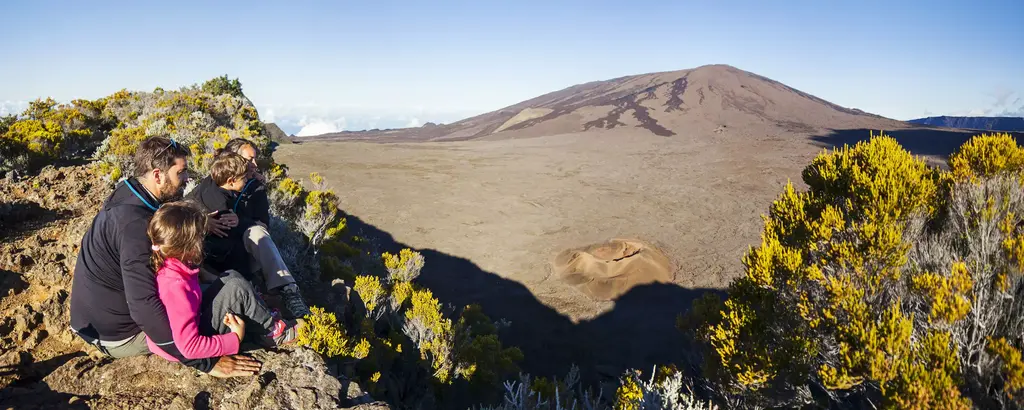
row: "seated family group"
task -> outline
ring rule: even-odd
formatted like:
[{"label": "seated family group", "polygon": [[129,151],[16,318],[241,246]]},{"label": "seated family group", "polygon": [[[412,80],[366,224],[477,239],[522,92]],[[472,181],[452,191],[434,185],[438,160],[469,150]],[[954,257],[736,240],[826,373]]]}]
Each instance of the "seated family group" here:
[{"label": "seated family group", "polygon": [[[293,278],[269,233],[269,205],[264,178],[256,166],[257,147],[245,139],[234,139],[216,153],[209,174],[182,200],[188,176],[189,149],[169,138],[151,137],[141,143],[134,157],[134,175],[119,183],[101,208],[82,240],[73,278],[70,313],[72,331],[106,355],[117,358],[153,353],[218,377],[243,376],[258,373],[261,363],[238,353],[242,342],[270,348],[294,342],[308,309]],[[269,307],[268,301],[282,307],[285,312]]]}]

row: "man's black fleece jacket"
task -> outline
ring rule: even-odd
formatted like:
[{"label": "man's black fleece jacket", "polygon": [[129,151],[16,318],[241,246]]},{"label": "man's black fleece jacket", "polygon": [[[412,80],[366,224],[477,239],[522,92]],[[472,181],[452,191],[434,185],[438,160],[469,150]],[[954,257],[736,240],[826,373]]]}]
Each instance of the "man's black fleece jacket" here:
[{"label": "man's black fleece jacket", "polygon": [[210,372],[216,358],[189,360],[180,353],[174,343],[165,307],[158,296],[155,275],[150,263],[151,243],[147,235],[148,224],[159,204],[139,182],[131,178],[119,184],[103,205],[82,240],[73,278],[70,313],[72,329],[84,336],[106,341],[126,340],[142,331],[157,345],[180,362],[203,372]]}]

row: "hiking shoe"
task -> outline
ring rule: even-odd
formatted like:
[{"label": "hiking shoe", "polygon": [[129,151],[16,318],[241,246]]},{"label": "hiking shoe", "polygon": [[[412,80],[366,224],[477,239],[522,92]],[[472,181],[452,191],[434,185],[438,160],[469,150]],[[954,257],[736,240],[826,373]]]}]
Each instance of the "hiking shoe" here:
[{"label": "hiking shoe", "polygon": [[296,284],[289,284],[279,289],[279,294],[281,302],[294,318],[301,318],[311,313],[303,299]]},{"label": "hiking shoe", "polygon": [[291,344],[297,340],[298,336],[299,325],[294,322],[281,320],[275,320],[273,330],[265,336],[272,340],[275,346],[279,346]]}]

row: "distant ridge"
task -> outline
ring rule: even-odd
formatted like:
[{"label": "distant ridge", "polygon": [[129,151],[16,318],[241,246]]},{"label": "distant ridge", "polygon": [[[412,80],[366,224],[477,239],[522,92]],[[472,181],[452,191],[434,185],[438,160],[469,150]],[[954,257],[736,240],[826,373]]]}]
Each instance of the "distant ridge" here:
[{"label": "distant ridge", "polygon": [[520,138],[615,129],[630,129],[664,137],[681,137],[721,132],[725,129],[755,132],[772,129],[804,133],[818,132],[830,129],[869,129],[884,130],[907,127],[906,123],[838,105],[770,79],[726,65],[709,65],[693,69],[637,75],[576,85],[491,112],[446,125],[426,127],[334,133],[302,138],[306,140],[364,140],[384,142],[407,141],[443,141]]},{"label": "distant ridge", "polygon": [[996,131],[1024,131],[1024,118],[1018,117],[976,117],[954,116],[938,116],[909,120],[908,122],[915,124],[942,127],[961,129]]},{"label": "distant ridge", "polygon": [[293,143],[292,138],[287,135],[281,128],[274,123],[265,123],[265,127],[267,132],[273,141],[282,144],[289,144]]}]

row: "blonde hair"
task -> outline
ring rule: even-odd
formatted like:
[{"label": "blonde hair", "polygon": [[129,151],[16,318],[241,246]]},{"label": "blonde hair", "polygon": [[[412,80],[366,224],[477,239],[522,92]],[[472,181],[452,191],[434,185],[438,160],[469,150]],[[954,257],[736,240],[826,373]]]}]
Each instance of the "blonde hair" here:
[{"label": "blonde hair", "polygon": [[188,202],[179,201],[162,205],[156,212],[150,221],[147,232],[153,247],[151,261],[155,270],[159,270],[167,258],[175,258],[187,264],[198,265],[202,262],[203,254],[203,242],[205,235],[207,215],[199,209]]},{"label": "blonde hair", "polygon": [[213,181],[216,185],[221,186],[225,184],[230,178],[243,178],[247,175],[249,161],[237,154],[233,153],[225,153],[215,159],[211,167],[210,174]]}]

